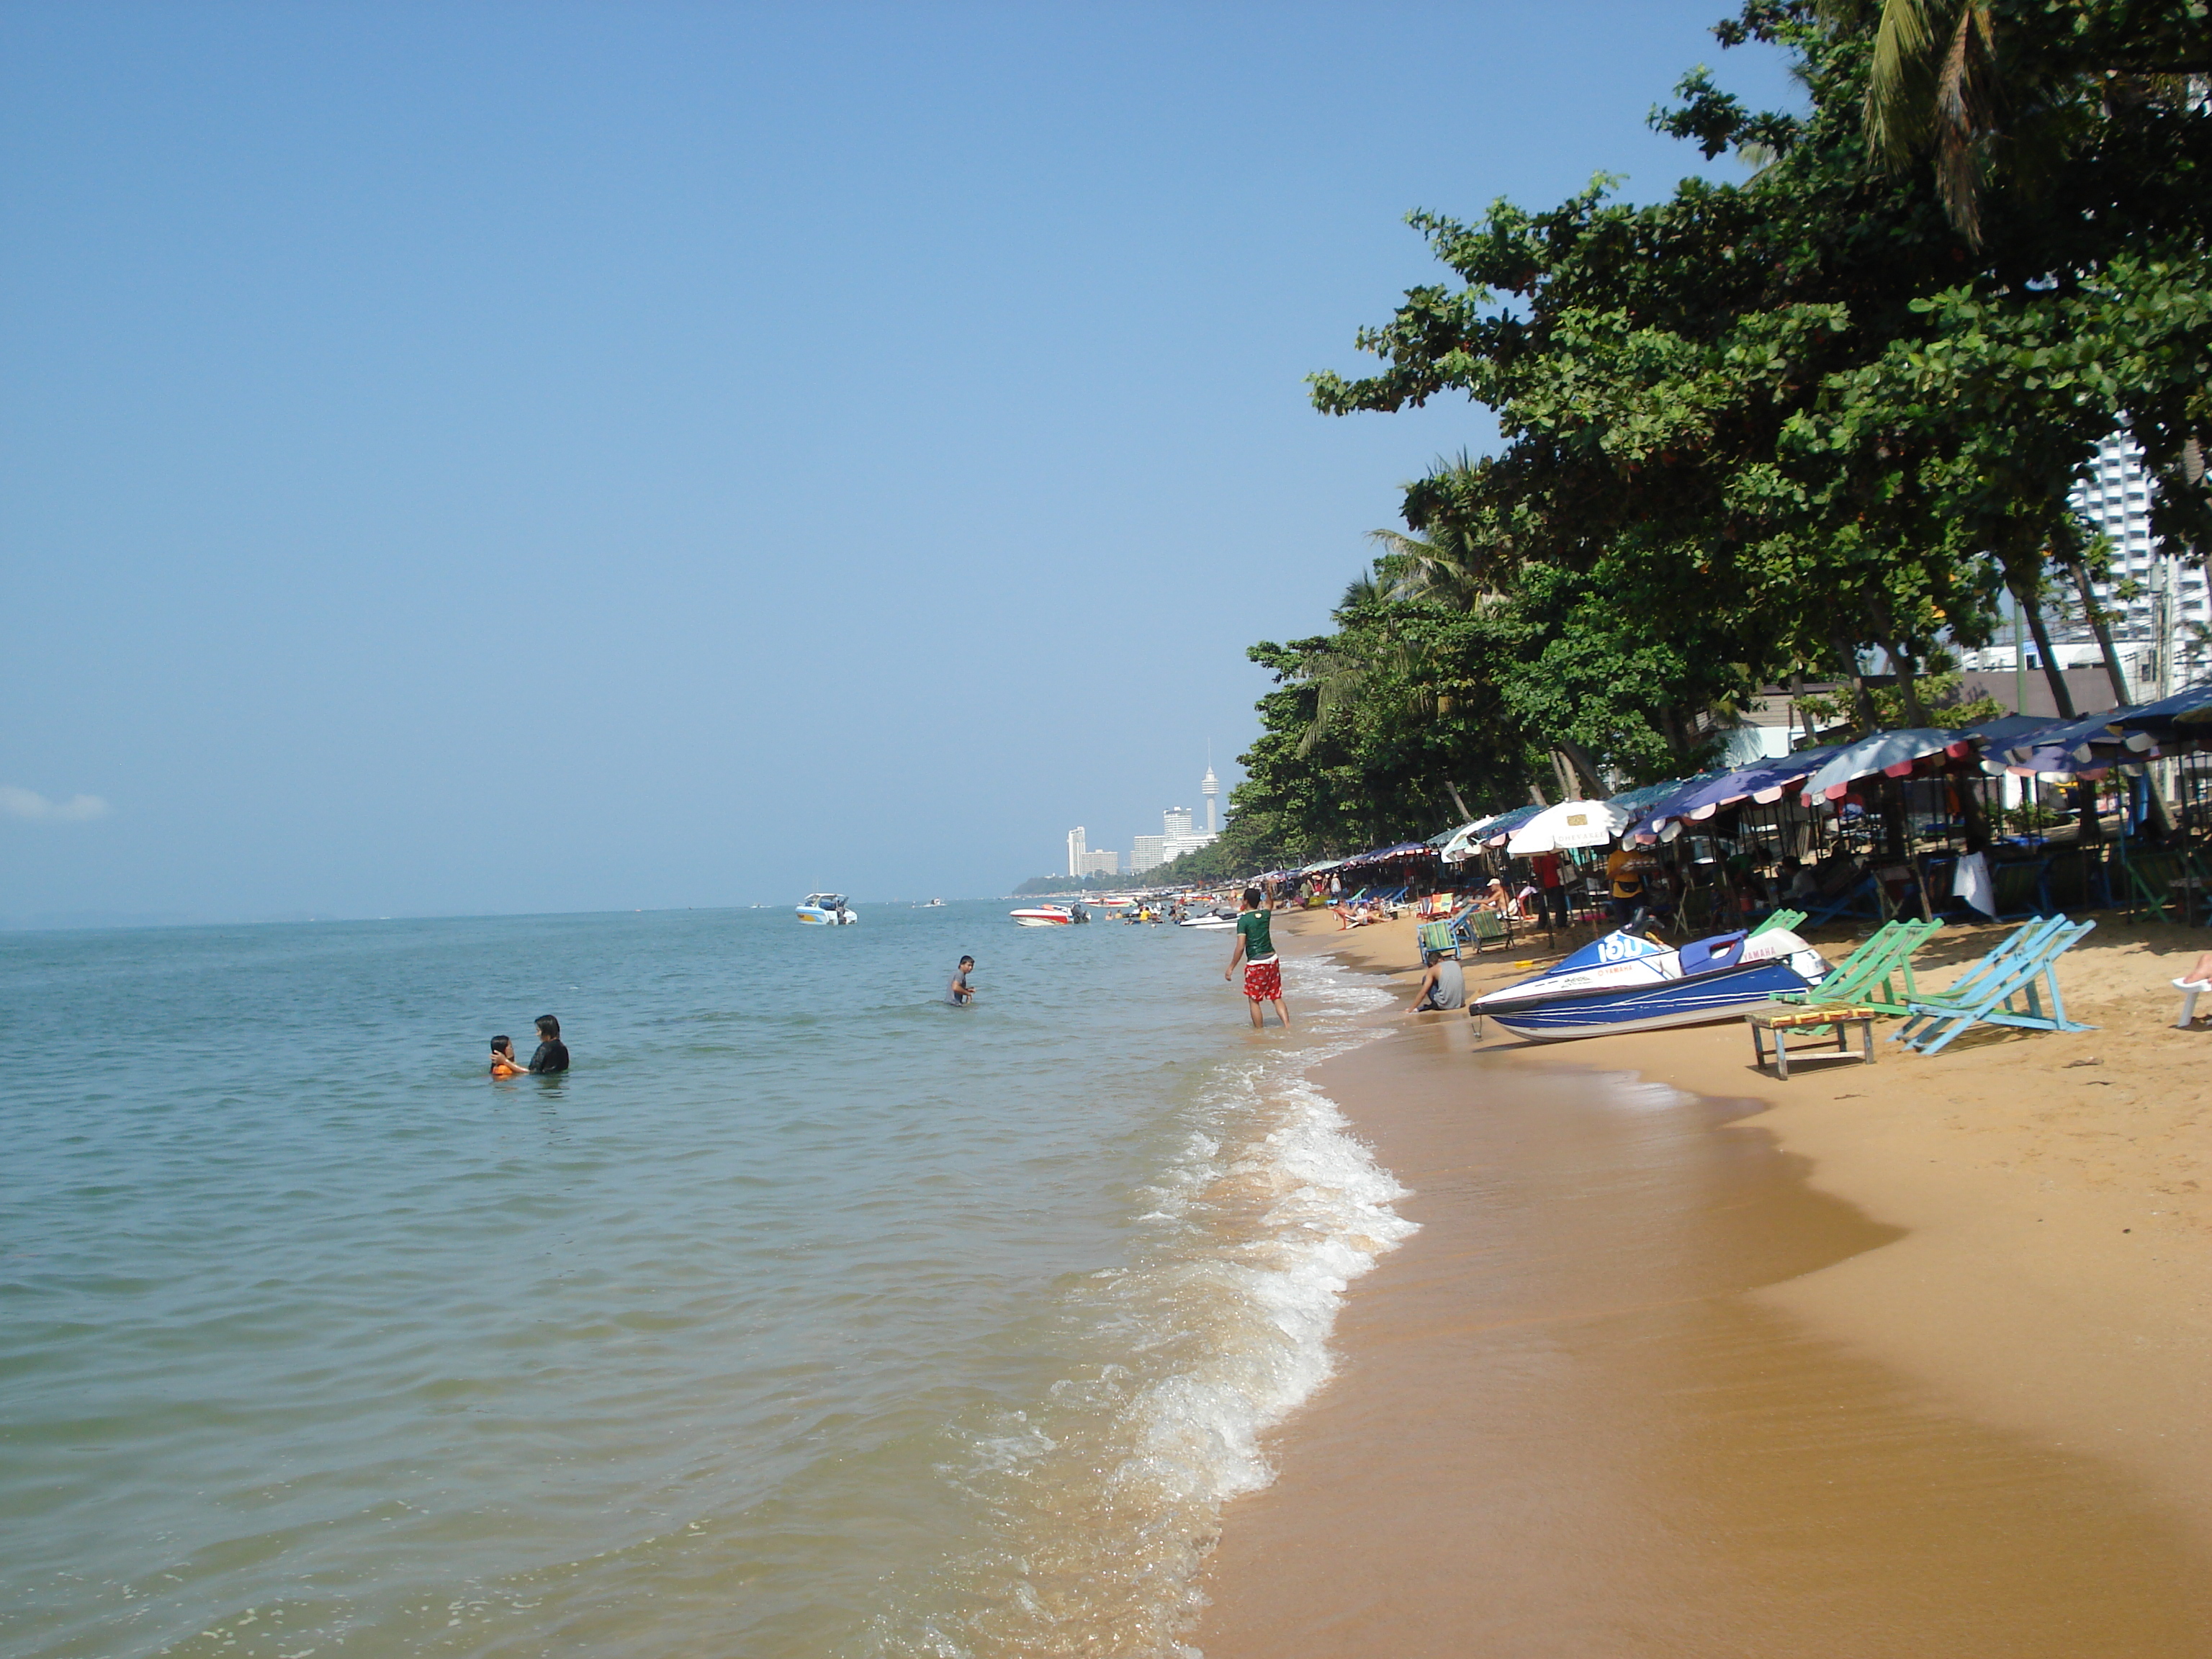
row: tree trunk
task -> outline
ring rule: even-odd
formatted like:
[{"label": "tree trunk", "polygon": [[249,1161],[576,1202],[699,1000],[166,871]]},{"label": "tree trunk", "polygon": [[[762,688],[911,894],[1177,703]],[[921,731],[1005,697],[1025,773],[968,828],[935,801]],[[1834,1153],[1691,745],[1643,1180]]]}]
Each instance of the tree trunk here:
[{"label": "tree trunk", "polygon": [[2053,650],[2039,604],[2028,601],[2015,586],[2014,596],[2026,615],[2059,717],[2069,720],[2077,717],[2071,696]]},{"label": "tree trunk", "polygon": [[[1570,763],[1572,774],[1577,775],[1577,794],[1583,799],[1602,798],[1605,787],[1594,758],[1583,746],[1571,739],[1559,738],[1557,744],[1558,752],[1565,756]],[[1586,793],[1581,787],[1583,782],[1588,786]]]},{"label": "tree trunk", "polygon": [[[2083,562],[2077,558],[2068,564],[2084,611],[2100,646],[2116,706],[2125,707],[2132,703],[2132,697],[2106,617],[2096,603],[2089,575]],[[2148,805],[2147,817],[2154,839],[2162,843],[2170,836],[2172,825],[2170,814],[2154,775],[2146,770]]]},{"label": "tree trunk", "polygon": [[1447,778],[1445,786],[1463,823],[1472,821],[1476,816],[1468,809],[1455,784]]},{"label": "tree trunk", "polygon": [[1859,667],[1856,649],[1840,634],[1832,635],[1832,641],[1851,690],[1854,710],[1859,723],[1866,733],[1879,730],[1879,715]]}]

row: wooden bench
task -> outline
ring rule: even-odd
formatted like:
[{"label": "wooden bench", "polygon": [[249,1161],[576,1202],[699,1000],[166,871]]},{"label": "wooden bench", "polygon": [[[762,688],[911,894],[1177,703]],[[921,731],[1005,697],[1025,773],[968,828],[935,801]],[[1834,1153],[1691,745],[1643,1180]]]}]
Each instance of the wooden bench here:
[{"label": "wooden bench", "polygon": [[1754,1068],[1766,1065],[1765,1040],[1771,1035],[1777,1077],[1786,1081],[1790,1074],[1786,1032],[1800,1028],[1833,1027],[1836,1051],[1847,1054],[1850,1029],[1856,1025],[1861,1036],[1863,1061],[1873,1064],[1872,1023],[1883,1011],[1847,1003],[1805,1006],[1778,1003],[1768,1007],[1752,1010],[1745,1015],[1754,1040]]}]

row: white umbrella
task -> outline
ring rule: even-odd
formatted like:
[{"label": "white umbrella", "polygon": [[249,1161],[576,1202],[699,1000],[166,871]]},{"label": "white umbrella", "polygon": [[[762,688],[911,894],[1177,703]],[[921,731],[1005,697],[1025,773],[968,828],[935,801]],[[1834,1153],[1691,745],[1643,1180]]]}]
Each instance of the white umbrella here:
[{"label": "white umbrella", "polygon": [[1616,837],[1630,823],[1632,813],[1605,801],[1573,800],[1554,805],[1534,816],[1512,832],[1506,848],[1509,855],[1520,856],[1570,848],[1601,846]]},{"label": "white umbrella", "polygon": [[1466,824],[1455,831],[1441,849],[1440,856],[1447,861],[1462,861],[1474,855],[1484,828],[1503,814],[1493,814]]}]

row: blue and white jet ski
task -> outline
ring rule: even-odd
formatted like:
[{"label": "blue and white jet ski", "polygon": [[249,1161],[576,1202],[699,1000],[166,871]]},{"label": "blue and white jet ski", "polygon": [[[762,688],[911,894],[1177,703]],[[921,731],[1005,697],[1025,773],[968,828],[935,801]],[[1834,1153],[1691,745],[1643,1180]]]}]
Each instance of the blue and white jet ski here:
[{"label": "blue and white jet ski", "polygon": [[1556,1041],[1729,1019],[1764,1004],[1778,994],[1803,992],[1816,987],[1832,969],[1819,951],[1787,930],[1777,928],[1750,935],[1739,932],[1691,941],[1676,949],[1622,929],[1601,937],[1535,977],[1491,992],[1471,1003],[1470,1012],[1530,1041]]}]

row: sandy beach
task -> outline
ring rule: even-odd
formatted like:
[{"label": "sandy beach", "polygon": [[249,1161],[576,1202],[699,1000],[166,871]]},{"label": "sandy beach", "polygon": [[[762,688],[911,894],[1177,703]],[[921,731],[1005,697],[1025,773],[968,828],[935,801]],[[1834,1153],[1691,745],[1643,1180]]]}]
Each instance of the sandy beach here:
[{"label": "sandy beach", "polygon": [[[1931,1059],[1878,1043],[1876,1064],[1812,1059],[1784,1083],[1756,1069],[1740,1024],[1535,1047],[1448,1015],[1394,1022],[1384,1038],[1325,1067],[1320,1081],[1413,1194],[1402,1207],[1424,1230],[1352,1289],[1340,1328],[1338,1376],[1279,1437],[1277,1484],[1230,1507],[1206,1579],[1212,1606],[1195,1640],[1206,1654],[2197,1654],[2212,1653],[2212,1235],[2210,1035],[2174,1030],[2173,973],[2201,948],[2203,934],[2107,918],[2060,968],[2070,1012],[2094,1031],[1974,1034]],[[1282,926],[1290,950],[1322,950],[1411,984],[1416,949],[1409,921],[1339,934],[1327,915]],[[1923,984],[1938,988],[2008,930],[1947,927],[1918,957]],[[1543,956],[1537,944],[1468,959],[1471,990],[1524,976]],[[1850,947],[1846,933],[1814,935],[1835,959]]]}]

